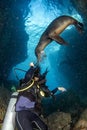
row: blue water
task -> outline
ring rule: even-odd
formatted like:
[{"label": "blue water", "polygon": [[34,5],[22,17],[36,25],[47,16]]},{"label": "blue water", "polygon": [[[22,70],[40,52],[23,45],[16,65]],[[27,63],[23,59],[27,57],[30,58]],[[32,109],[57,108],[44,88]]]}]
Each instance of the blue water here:
[{"label": "blue water", "polygon": [[[26,70],[29,68],[29,63],[33,61],[34,62],[36,62],[36,58],[34,52],[34,50],[36,46],[38,43],[40,37],[43,32],[53,19],[54,19],[59,16],[64,15],[69,15],[74,17],[79,20],[81,20],[81,18],[78,13],[77,13],[75,9],[72,9],[72,5],[71,5],[69,0],[66,1],[64,0],[61,3],[61,0],[57,1],[49,1],[51,2],[44,0],[31,0],[30,4],[29,5],[29,12],[25,19],[25,28],[26,32],[29,36],[29,40],[27,42],[27,52],[28,58],[23,62],[15,66],[14,67],[12,70],[10,76],[9,74],[9,79],[17,80],[16,79],[16,78],[14,74],[13,75],[13,70],[15,67],[20,68]],[[50,45],[45,48],[45,52],[47,56],[44,60],[44,61],[40,63],[42,72],[43,73],[47,67],[49,71],[47,75],[47,84],[49,87],[51,89],[58,86],[63,86],[67,88],[70,86],[68,79],[56,68],[58,67],[60,60],[61,62],[61,58],[63,58],[60,49],[61,51],[61,46],[56,43],[57,42],[52,42]],[[17,72],[17,73],[20,79],[21,78],[24,76],[24,73],[20,71],[21,72]],[[68,27],[67,30],[72,31],[72,27]],[[66,37],[66,31],[64,31],[63,36]],[[63,49],[63,53],[65,53],[64,51]]]}]

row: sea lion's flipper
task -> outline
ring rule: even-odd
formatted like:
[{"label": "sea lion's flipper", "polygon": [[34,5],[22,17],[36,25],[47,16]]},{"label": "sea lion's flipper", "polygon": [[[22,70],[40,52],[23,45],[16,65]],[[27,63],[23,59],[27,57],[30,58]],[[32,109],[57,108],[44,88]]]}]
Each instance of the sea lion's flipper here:
[{"label": "sea lion's flipper", "polygon": [[55,36],[50,37],[58,43],[58,44],[62,44],[67,45],[68,44],[64,39],[59,36],[55,35]]}]

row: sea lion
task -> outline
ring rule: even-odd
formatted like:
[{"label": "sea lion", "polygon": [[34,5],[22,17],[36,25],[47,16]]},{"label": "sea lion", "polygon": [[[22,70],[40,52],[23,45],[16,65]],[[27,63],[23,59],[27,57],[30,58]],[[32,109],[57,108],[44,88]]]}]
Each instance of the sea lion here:
[{"label": "sea lion", "polygon": [[70,16],[62,15],[64,16],[61,16],[53,20],[48,26],[41,36],[39,42],[36,47],[35,50],[35,54],[39,62],[41,58],[41,52],[43,52],[44,48],[50,43],[54,40],[55,41],[59,44],[62,44],[67,45],[67,43],[64,39],[59,36],[59,34],[60,34],[70,25],[74,25],[79,32],[82,32],[83,30],[83,24],[78,21],[74,18]]}]

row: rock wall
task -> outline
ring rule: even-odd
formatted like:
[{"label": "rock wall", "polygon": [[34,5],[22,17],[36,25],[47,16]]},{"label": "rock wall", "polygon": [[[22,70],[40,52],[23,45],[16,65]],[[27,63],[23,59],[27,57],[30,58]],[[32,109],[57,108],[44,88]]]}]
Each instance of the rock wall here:
[{"label": "rock wall", "polygon": [[[73,5],[81,16],[82,16],[83,19],[85,24],[87,24],[87,1],[85,0],[72,0],[70,1],[74,4]],[[87,26],[85,26],[86,27],[87,29]]]},{"label": "rock wall", "polygon": [[27,44],[28,36],[25,31],[24,22],[24,16],[23,18],[24,13],[27,9],[28,5],[27,7],[29,1],[25,1],[23,0],[20,2],[21,1],[11,0],[5,1],[7,0],[1,0],[0,3],[0,83],[3,82],[5,82],[10,71],[13,66],[23,61],[27,58]]}]

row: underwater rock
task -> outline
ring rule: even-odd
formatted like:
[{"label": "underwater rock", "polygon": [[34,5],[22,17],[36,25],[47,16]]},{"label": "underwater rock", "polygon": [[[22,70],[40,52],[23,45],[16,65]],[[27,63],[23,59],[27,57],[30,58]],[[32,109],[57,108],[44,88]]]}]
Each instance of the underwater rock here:
[{"label": "underwater rock", "polygon": [[[43,110],[47,111],[48,115],[45,120],[45,121],[50,129],[55,130],[74,130],[72,129],[76,130],[76,129],[78,125],[78,128],[79,128],[79,123],[83,125],[84,123],[86,128],[87,117],[87,108],[86,110],[87,106],[87,102],[86,98],[85,98],[80,95],[79,94],[79,90],[78,92],[78,93],[77,93],[72,90],[68,90],[67,92],[63,94],[64,93],[56,95],[56,101],[53,103],[52,99],[48,99],[47,102],[45,99],[45,107],[47,107]],[[87,130],[87,129],[84,129],[86,130]],[[81,129],[78,129],[79,130]]]},{"label": "underwater rock", "polygon": [[49,130],[70,130],[71,116],[69,113],[60,112],[56,112],[48,116],[46,120],[48,121],[45,121],[47,124],[49,128]]},{"label": "underwater rock", "polygon": [[[73,130],[87,130],[87,121],[83,120],[79,120],[76,124]],[[86,114],[87,114],[87,113],[86,112]]]},{"label": "underwater rock", "polygon": [[87,24],[87,1],[85,0],[71,0],[71,2],[72,2],[74,7],[75,7],[78,12],[82,17],[85,23]]},{"label": "underwater rock", "polygon": [[[6,81],[9,74],[13,66],[23,61],[27,58],[27,44],[28,36],[25,31],[24,21],[24,17],[23,16],[24,12],[27,8],[28,3],[24,1],[18,2],[20,1],[12,0],[14,1],[9,0],[9,1],[4,0],[0,0],[0,57],[1,55],[0,62],[0,83],[4,82]],[[17,7],[20,6],[19,8]]]},{"label": "underwater rock", "polygon": [[79,119],[75,125],[73,130],[87,130],[87,109],[85,109],[81,115]]}]

